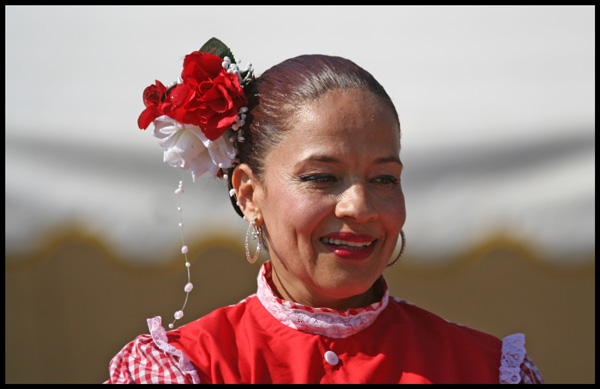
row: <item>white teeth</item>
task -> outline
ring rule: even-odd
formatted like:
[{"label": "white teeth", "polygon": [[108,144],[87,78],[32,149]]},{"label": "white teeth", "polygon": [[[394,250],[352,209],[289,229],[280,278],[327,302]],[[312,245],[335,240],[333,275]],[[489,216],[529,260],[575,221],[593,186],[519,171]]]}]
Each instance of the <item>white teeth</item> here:
[{"label": "white teeth", "polygon": [[352,242],[335,239],[327,238],[322,238],[322,241],[327,244],[339,246],[344,246],[357,248],[361,248],[370,246],[373,242]]}]

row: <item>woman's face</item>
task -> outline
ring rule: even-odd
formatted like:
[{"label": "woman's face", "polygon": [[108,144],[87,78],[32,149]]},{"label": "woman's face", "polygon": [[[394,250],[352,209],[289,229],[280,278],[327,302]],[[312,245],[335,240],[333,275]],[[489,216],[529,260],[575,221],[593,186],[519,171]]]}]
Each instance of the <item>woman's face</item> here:
[{"label": "woman's face", "polygon": [[260,214],[273,266],[275,285],[281,296],[309,306],[324,306],[343,310],[368,304],[372,286],[392,259],[400,231],[405,221],[405,203],[400,181],[402,166],[399,158],[400,144],[400,133],[396,117],[390,107],[373,94],[358,89],[330,91],[315,102],[301,108],[284,140],[266,156],[263,180],[255,186],[253,200]]}]

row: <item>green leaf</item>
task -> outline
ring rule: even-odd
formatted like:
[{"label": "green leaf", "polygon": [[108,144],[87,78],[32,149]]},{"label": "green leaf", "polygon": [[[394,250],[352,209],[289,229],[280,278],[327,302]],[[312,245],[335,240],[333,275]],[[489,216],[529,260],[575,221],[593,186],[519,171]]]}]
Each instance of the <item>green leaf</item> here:
[{"label": "green leaf", "polygon": [[213,37],[202,46],[199,51],[219,56],[220,58],[224,58],[226,55],[230,59],[232,63],[235,63],[235,60],[231,51],[225,44],[218,39]]}]

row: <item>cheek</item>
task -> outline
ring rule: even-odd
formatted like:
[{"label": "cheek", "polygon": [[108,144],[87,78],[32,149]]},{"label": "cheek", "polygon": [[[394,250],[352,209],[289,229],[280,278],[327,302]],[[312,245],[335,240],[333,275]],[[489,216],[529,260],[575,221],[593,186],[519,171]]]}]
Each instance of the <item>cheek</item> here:
[{"label": "cheek", "polygon": [[403,227],[405,223],[406,219],[406,211],[404,195],[400,194],[401,195],[395,196],[388,201],[384,207],[384,212],[379,212],[385,222],[388,230],[398,234]]},{"label": "cheek", "polygon": [[294,186],[281,184],[271,189],[264,203],[268,205],[265,209],[265,222],[270,231],[271,235],[280,237],[285,234],[285,240],[291,243],[300,241],[305,242],[311,240],[320,223],[331,211],[332,207],[327,204],[322,198],[317,198]]}]

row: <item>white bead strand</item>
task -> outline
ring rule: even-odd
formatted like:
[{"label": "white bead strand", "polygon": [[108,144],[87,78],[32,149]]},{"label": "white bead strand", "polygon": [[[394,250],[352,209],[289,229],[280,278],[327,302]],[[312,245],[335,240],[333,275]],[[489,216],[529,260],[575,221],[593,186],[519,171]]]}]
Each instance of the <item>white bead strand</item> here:
[{"label": "white bead strand", "polygon": [[179,196],[178,197],[179,204],[177,208],[179,215],[179,221],[178,226],[180,230],[182,247],[181,248],[181,252],[184,256],[185,260],[185,264],[187,271],[187,282],[184,288],[184,292],[186,293],[185,299],[182,308],[174,313],[174,320],[167,326],[171,329],[175,328],[174,327],[174,323],[185,315],[183,311],[187,304],[189,294],[193,289],[193,285],[190,281],[190,269],[191,265],[188,259],[187,255],[189,251],[188,246],[184,243],[183,224],[182,218],[181,195],[184,193],[183,188],[183,177],[178,186],[174,193]]}]

